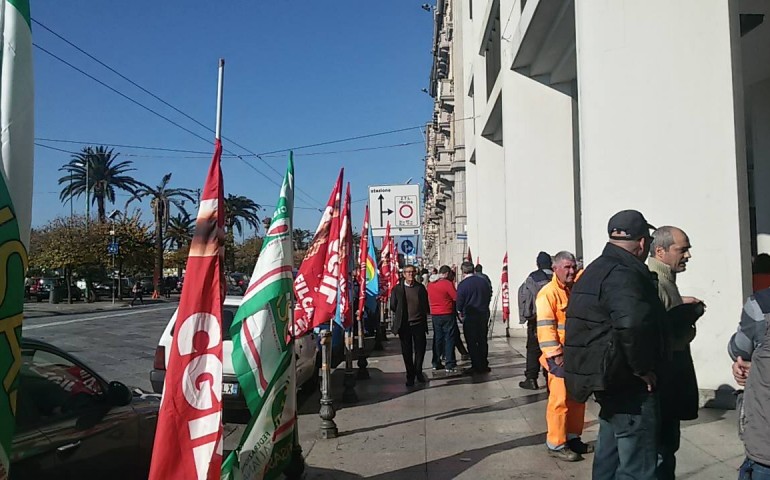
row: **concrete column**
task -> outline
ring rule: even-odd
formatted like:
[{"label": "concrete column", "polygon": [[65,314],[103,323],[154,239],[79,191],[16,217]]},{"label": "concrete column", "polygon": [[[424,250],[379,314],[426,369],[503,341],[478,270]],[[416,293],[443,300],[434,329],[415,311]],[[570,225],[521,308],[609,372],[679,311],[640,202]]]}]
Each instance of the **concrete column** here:
[{"label": "concrete column", "polygon": [[770,253],[770,190],[766,186],[770,184],[770,79],[766,79],[747,88],[746,99],[747,117],[750,123],[749,127],[752,156],[751,162],[753,166],[753,204],[755,208],[757,253]]},{"label": "concrete column", "polygon": [[725,346],[738,323],[744,298],[749,289],[749,228],[742,83],[737,45],[739,38],[736,2],[720,0],[650,0],[643,2],[632,0],[575,0],[580,126],[583,237],[586,263],[599,255],[607,239],[607,219],[618,210],[633,208],[642,211],[653,225],[680,225],[691,237],[693,257],[686,272],[676,278],[682,294],[702,298],[709,305],[692,346],[700,388],[711,390],[734,385]]},{"label": "concrete column", "polygon": [[573,172],[573,141],[572,128],[573,100],[569,96],[515,72],[509,72],[504,93],[503,111],[506,127],[503,132],[505,151],[507,249],[509,256],[509,281],[515,289],[536,266],[534,261],[539,251],[546,251],[552,255],[562,250],[575,251],[575,210]]},{"label": "concrete column", "polygon": [[[476,237],[472,237],[473,257],[473,263],[478,256],[492,282],[495,296],[499,290],[500,278],[499,271],[506,248],[505,204],[506,190],[503,148],[497,144],[484,138],[479,138],[477,146],[477,165],[478,175],[477,186],[479,190],[477,200],[478,232]],[[501,305],[498,300],[497,310],[501,310]]]}]

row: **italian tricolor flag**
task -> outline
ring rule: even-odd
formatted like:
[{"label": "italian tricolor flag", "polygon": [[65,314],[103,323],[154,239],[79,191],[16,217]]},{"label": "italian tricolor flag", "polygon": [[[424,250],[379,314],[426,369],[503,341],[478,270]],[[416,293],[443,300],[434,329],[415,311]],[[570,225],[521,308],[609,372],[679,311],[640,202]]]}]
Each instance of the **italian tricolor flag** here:
[{"label": "italian tricolor flag", "polygon": [[292,224],[294,193],[294,179],[293,162],[291,156],[277,206],[269,227],[248,288],[230,329],[233,345],[232,359],[234,368],[252,416],[239,445],[227,458],[222,467],[222,479],[270,479],[279,477],[291,458],[296,420],[296,390],[294,344],[288,333],[293,319],[292,296],[293,280],[292,269],[293,259]]},{"label": "italian tricolor flag", "polygon": [[3,44],[0,77],[0,157],[2,164],[0,179],[0,253],[0,260],[4,266],[0,271],[0,480],[9,478],[11,451],[18,397],[18,377],[22,362],[20,347],[24,291],[24,277],[27,265],[26,246],[28,245],[31,219],[32,184],[34,143],[32,46],[28,0],[0,0],[0,30]]}]

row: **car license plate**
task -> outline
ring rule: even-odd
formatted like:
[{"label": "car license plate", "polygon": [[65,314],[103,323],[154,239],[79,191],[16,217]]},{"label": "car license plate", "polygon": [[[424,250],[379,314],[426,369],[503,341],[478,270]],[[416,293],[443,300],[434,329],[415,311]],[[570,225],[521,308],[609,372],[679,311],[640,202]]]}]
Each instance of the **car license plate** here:
[{"label": "car license plate", "polygon": [[225,395],[231,395],[235,396],[238,395],[238,391],[239,385],[236,383],[223,383],[222,393]]}]

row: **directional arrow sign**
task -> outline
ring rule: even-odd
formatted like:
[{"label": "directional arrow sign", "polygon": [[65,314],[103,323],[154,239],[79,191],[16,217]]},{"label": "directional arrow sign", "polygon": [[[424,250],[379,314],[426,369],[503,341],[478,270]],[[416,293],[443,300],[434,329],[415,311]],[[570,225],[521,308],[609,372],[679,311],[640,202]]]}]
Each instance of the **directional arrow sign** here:
[{"label": "directional arrow sign", "polygon": [[369,204],[372,212],[371,221],[372,232],[374,236],[384,236],[387,223],[391,224],[391,232],[393,236],[409,236],[418,235],[421,226],[420,215],[420,185],[395,185],[369,186]]}]

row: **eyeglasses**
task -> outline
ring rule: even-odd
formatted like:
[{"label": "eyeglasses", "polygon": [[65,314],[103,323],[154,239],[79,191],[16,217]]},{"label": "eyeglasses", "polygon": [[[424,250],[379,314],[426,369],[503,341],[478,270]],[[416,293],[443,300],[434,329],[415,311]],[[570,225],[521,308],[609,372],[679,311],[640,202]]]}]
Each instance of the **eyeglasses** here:
[{"label": "eyeglasses", "polygon": [[416,272],[412,270],[408,270],[404,271],[405,276],[406,275],[409,274],[414,275]]}]

